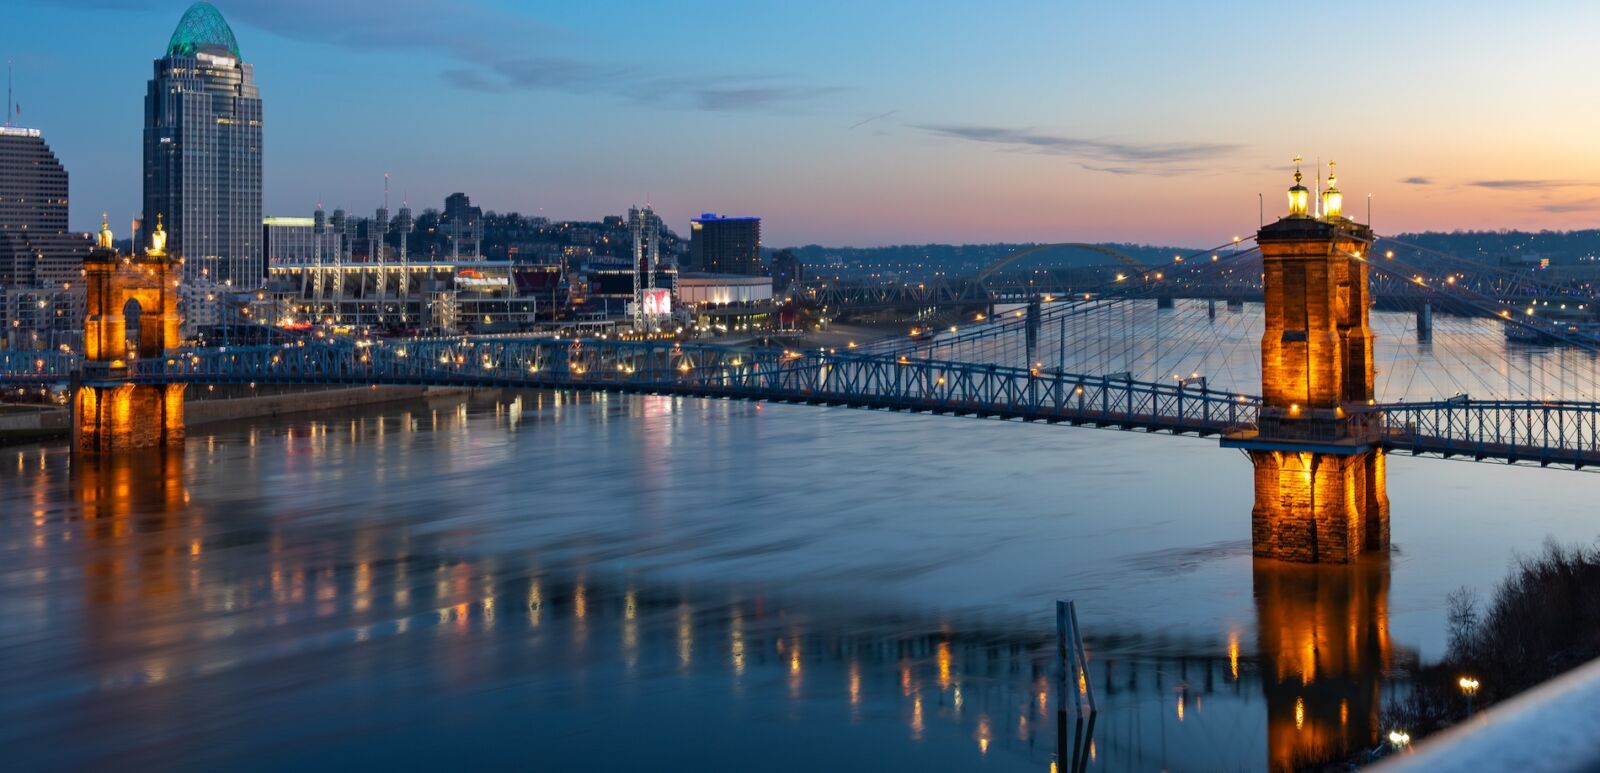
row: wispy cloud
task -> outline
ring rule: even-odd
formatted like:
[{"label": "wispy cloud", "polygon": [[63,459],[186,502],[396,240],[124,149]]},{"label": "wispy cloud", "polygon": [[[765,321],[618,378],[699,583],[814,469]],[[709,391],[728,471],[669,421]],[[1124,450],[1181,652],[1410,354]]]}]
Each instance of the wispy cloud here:
[{"label": "wispy cloud", "polygon": [[631,78],[619,87],[622,93],[640,102],[685,106],[708,111],[777,111],[842,91],[838,87],[800,85],[785,76],[756,74],[741,77],[714,79],[686,78]]},{"label": "wispy cloud", "polygon": [[1435,182],[1431,178],[1418,176],[1412,176],[1399,181],[1403,184],[1423,186],[1431,185]]},{"label": "wispy cloud", "polygon": [[886,112],[871,116],[857,122],[848,127],[848,130],[853,130],[867,124],[883,119],[891,117],[896,114],[899,110],[891,110]]},{"label": "wispy cloud", "polygon": [[[490,93],[537,91],[608,95],[639,103],[709,111],[773,111],[792,107],[839,90],[806,84],[791,75],[747,72],[663,75],[651,68],[560,52],[580,46],[595,48],[594,41],[576,39],[565,30],[541,23],[524,14],[498,8],[475,0],[275,0],[224,4],[222,11],[229,22],[246,24],[287,39],[365,51],[397,51],[425,54],[443,61],[438,73],[444,82],[461,89]],[[92,9],[149,7],[140,0],[41,0],[62,6]]]},{"label": "wispy cloud", "polygon": [[1600,209],[1600,199],[1586,199],[1588,200],[1546,203],[1536,207],[1539,211],[1555,214],[1582,212],[1590,212]]},{"label": "wispy cloud", "polygon": [[1242,146],[1219,143],[1189,142],[1138,143],[1052,134],[1033,130],[985,126],[947,125],[916,125],[919,130],[943,137],[998,146],[1010,149],[1071,157],[1088,169],[1116,174],[1156,174],[1192,171],[1191,167],[1237,151]]},{"label": "wispy cloud", "polygon": [[1470,186],[1496,190],[1533,191],[1542,191],[1584,186],[1592,186],[1596,183],[1568,180],[1538,179],[1493,179],[1473,181],[1466,183]]}]

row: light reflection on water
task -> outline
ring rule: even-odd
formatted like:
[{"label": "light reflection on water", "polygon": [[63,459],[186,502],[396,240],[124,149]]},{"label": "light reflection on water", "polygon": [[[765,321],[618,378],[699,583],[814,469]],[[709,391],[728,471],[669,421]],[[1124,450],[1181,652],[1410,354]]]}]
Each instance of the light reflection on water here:
[{"label": "light reflection on water", "polygon": [[1386,676],[1441,645],[1443,593],[1460,584],[1490,585],[1511,549],[1532,549],[1545,534],[1586,540],[1594,529],[1560,508],[1587,476],[1395,459],[1391,481],[1397,556],[1348,568],[1316,569],[1252,562],[1248,555],[1249,465],[1210,443],[991,422],[658,398],[584,398],[535,393],[393,405],[346,414],[196,432],[184,451],[72,466],[62,448],[0,449],[0,746],[37,768],[129,767],[327,768],[363,764],[570,768],[967,769],[975,765],[1048,771],[1057,745],[1048,615],[1057,596],[1078,599],[1102,710],[1089,753],[1092,770],[1256,769],[1375,740]]}]

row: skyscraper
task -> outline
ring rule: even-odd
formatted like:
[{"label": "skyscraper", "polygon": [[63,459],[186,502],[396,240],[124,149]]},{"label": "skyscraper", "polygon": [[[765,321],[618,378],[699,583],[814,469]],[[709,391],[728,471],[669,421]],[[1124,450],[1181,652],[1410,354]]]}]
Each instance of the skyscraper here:
[{"label": "skyscraper", "polygon": [[643,330],[653,326],[660,318],[670,312],[670,301],[663,307],[662,298],[671,298],[667,291],[657,293],[656,276],[661,267],[660,237],[661,219],[650,206],[641,208],[635,207],[629,209],[628,223],[632,239],[632,251],[634,307],[633,316],[636,330]]},{"label": "skyscraper", "polygon": [[760,217],[727,217],[711,213],[705,213],[691,221],[691,246],[690,253],[692,270],[701,272],[756,275],[761,273],[760,249]]},{"label": "skyscraper", "polygon": [[83,236],[68,233],[68,175],[37,129],[0,127],[0,289],[61,289],[78,278],[89,244]]},{"label": "skyscraper", "polygon": [[90,243],[83,235],[68,233],[68,175],[37,130],[8,126],[0,127],[0,349],[53,349],[59,346],[76,346],[81,339],[83,288],[78,279]]},{"label": "skyscraper", "polygon": [[198,1],[185,12],[170,39],[164,56],[156,60],[145,100],[143,205],[146,228],[163,219],[169,235],[169,251],[184,258],[183,277],[186,282],[231,283],[234,287],[251,288],[261,285],[265,275],[262,248],[262,105],[251,65],[243,62],[233,32],[213,5]]}]

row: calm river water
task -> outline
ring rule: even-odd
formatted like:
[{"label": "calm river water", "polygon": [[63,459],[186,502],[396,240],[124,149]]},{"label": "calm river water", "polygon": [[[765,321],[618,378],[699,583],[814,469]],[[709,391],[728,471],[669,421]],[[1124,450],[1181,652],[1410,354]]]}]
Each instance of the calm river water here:
[{"label": "calm river water", "polygon": [[1059,742],[1051,669],[1054,599],[1076,599],[1101,712],[1086,755],[1091,770],[1258,770],[1376,739],[1381,701],[1404,687],[1406,665],[1442,654],[1445,594],[1461,585],[1490,590],[1516,553],[1537,550],[1542,540],[1591,541],[1600,530],[1588,507],[1600,480],[1586,474],[1407,458],[1390,461],[1394,553],[1351,568],[1312,569],[1253,561],[1249,553],[1250,463],[1213,441],[967,419],[652,397],[576,397],[533,392],[487,394],[197,430],[181,452],[75,465],[62,445],[0,448],[0,746],[11,770],[108,769],[312,770],[354,767],[561,770],[1051,770]]}]

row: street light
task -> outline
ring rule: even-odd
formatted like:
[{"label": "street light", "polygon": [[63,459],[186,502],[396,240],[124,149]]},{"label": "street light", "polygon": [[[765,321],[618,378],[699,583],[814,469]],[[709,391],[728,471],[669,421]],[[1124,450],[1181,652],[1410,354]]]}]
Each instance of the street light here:
[{"label": "street light", "polygon": [[1473,715],[1473,699],[1480,686],[1479,681],[1474,677],[1464,676],[1459,679],[1458,684],[1467,699],[1467,714],[1469,718]]}]

